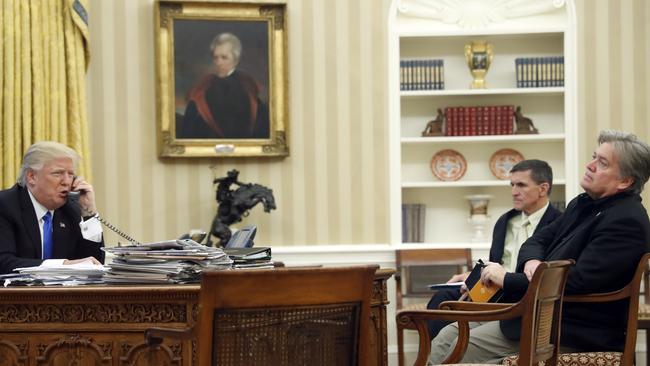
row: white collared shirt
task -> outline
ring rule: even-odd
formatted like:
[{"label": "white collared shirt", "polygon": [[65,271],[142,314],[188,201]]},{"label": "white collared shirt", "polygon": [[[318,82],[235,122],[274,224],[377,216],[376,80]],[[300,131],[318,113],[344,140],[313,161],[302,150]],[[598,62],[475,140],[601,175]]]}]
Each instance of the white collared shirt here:
[{"label": "white collared shirt", "polygon": [[516,254],[518,253],[522,243],[517,243],[517,232],[524,221],[528,220],[530,224],[527,229],[527,233],[528,237],[532,236],[548,207],[549,203],[548,202],[545,206],[530,215],[526,215],[522,210],[521,214],[513,217],[508,221],[507,226],[506,235],[504,243],[503,266],[508,272],[515,272],[517,258],[512,258],[512,254]]}]

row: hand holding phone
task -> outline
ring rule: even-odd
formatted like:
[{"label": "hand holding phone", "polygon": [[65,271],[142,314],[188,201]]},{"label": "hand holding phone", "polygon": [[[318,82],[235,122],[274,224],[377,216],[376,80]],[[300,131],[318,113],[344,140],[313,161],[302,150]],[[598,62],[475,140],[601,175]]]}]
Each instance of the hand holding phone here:
[{"label": "hand holding phone", "polygon": [[71,188],[67,196],[69,201],[79,205],[81,209],[82,216],[94,216],[97,220],[110,229],[133,244],[136,245],[140,245],[140,243],[98,215],[97,214],[94,197],[94,192],[92,186],[81,178],[75,176],[72,181]]},{"label": "hand holding phone", "polygon": [[94,215],[97,211],[96,207],[93,187],[81,177],[74,176],[70,189],[68,193],[68,199],[77,201],[81,209],[82,216],[89,216]]}]

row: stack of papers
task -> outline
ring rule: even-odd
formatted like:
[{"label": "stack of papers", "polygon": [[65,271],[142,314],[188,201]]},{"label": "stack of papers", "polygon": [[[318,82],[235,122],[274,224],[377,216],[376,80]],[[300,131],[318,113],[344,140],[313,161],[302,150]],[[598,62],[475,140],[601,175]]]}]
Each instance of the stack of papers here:
[{"label": "stack of papers", "polygon": [[19,285],[74,285],[104,283],[102,279],[106,269],[104,266],[87,262],[68,265],[58,264],[44,264],[34,267],[24,267],[15,269],[19,274],[4,275],[4,286]]},{"label": "stack of papers", "polygon": [[189,239],[184,239],[144,244],[104,248],[106,252],[112,253],[115,257],[111,263],[107,265],[108,269],[104,276],[104,282],[111,283],[181,283],[198,282],[202,271],[208,269],[214,270],[231,268],[233,261],[219,248],[208,247],[197,243]]},{"label": "stack of papers", "polygon": [[265,268],[273,268],[274,264],[271,260],[271,247],[246,247],[244,248],[225,248],[224,250],[227,255],[234,261],[233,268],[238,269]]}]

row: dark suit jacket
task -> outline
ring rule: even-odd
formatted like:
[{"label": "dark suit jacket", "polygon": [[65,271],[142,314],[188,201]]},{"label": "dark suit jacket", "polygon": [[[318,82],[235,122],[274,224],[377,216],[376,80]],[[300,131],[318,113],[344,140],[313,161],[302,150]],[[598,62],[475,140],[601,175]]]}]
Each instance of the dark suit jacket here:
[{"label": "dark suit jacket", "polygon": [[[624,192],[594,201],[587,194],[581,194],[569,203],[564,216],[536,233],[524,243],[519,253],[517,273],[507,273],[504,283],[504,296],[513,299],[522,296],[527,287],[528,281],[522,272],[525,262],[532,259],[544,260],[573,259],[577,262],[569,271],[565,291],[566,295],[613,291],[623,287],[631,280],[639,260],[648,249],[650,241],[650,222],[639,195]],[[587,350],[623,350],[628,300],[603,303],[563,303],[561,345]],[[501,321],[501,330],[509,339],[519,339],[520,323],[516,321]]]},{"label": "dark suit jacket", "polygon": [[[507,226],[508,221],[515,216],[522,212],[512,209],[498,218],[493,230],[492,242],[489,255],[489,261],[497,263],[504,264],[502,259],[504,251]],[[427,305],[427,309],[437,309],[441,302],[451,300],[457,300],[461,295],[460,290],[456,289],[444,289],[436,292]],[[560,211],[549,205],[536,227],[535,232],[548,225],[561,215]],[[442,328],[451,322],[445,321],[428,321],[429,333],[431,338],[435,337]]]},{"label": "dark suit jacket", "polygon": [[[9,273],[14,269],[20,267],[37,266],[42,263],[41,254],[41,239],[38,220],[27,190],[18,184],[11,188],[0,192],[0,273]],[[83,239],[79,225],[81,217],[78,205],[67,203],[64,206],[54,211],[53,223],[53,257],[60,259],[78,259],[93,256],[103,263],[104,259],[104,252],[100,249],[104,242],[98,243]]]}]

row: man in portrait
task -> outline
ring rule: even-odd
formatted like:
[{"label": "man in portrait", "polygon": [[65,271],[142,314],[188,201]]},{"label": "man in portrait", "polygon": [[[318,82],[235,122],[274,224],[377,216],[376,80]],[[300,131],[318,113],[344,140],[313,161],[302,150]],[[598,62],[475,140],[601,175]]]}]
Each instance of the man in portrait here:
[{"label": "man in portrait", "polygon": [[232,33],[224,32],[217,35],[211,42],[210,49],[212,56],[212,72],[208,75],[203,76],[189,91],[186,97],[187,103],[184,115],[177,115],[176,126],[176,138],[252,139],[269,138],[270,127],[268,106],[260,97],[262,86],[252,76],[237,68],[242,55],[242,45],[240,39]]}]

